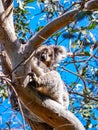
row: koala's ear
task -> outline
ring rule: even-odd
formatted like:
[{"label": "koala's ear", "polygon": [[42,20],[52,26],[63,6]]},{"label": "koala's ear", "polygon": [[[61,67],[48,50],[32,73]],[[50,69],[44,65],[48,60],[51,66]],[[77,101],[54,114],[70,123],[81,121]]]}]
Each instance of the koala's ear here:
[{"label": "koala's ear", "polygon": [[62,46],[55,46],[51,45],[52,49],[53,47],[54,57],[54,61],[57,63],[61,61],[62,59],[66,58],[67,54],[66,48]]}]

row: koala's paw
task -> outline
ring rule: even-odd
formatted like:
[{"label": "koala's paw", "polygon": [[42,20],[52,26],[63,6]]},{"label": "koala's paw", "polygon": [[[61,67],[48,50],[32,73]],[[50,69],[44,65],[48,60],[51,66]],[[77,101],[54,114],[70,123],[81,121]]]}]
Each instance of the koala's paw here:
[{"label": "koala's paw", "polygon": [[34,72],[33,78],[36,82],[38,79],[38,78]]},{"label": "koala's paw", "polygon": [[37,76],[36,75],[34,72],[31,72],[27,74],[33,79]]}]

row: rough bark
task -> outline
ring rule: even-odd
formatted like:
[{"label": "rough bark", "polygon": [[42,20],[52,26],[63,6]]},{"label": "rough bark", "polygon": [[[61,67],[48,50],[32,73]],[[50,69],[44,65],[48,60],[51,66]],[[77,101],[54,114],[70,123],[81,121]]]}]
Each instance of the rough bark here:
[{"label": "rough bark", "polygon": [[31,120],[27,118],[26,117],[26,122],[27,120],[28,124],[30,124],[30,125],[33,130],[53,130],[53,128],[45,123],[35,122],[34,122]]},{"label": "rough bark", "polygon": [[[13,73],[9,73],[13,75],[13,80],[15,84],[15,88],[17,92],[18,96],[22,103],[30,113],[32,116],[32,113],[36,114],[39,118],[45,122],[46,123],[37,123],[27,118],[27,119],[30,124],[32,128],[39,130],[43,129],[44,130],[50,130],[54,128],[56,129],[54,130],[77,130],[84,130],[83,126],[80,122],[70,111],[64,110],[64,109],[61,105],[50,99],[42,98],[39,94],[27,87],[23,89],[24,84],[26,84],[29,82],[26,78],[30,68],[29,66],[29,62],[24,63],[25,60],[31,55],[32,51],[40,45],[43,41],[49,37],[55,32],[74,21],[79,11],[81,11],[81,5],[80,7],[69,12],[67,12],[59,17],[48,24],[40,31],[34,36],[30,39],[29,44],[26,45],[24,51],[21,50],[21,45],[20,47],[19,42],[15,34],[12,17],[13,11],[12,7],[13,9],[12,1],[6,0],[1,0],[0,3],[0,41],[2,44],[10,59],[10,62],[12,66],[11,71],[14,70]],[[84,4],[84,10],[90,10],[95,11],[93,10],[98,10],[98,0],[91,0],[85,3]]]}]

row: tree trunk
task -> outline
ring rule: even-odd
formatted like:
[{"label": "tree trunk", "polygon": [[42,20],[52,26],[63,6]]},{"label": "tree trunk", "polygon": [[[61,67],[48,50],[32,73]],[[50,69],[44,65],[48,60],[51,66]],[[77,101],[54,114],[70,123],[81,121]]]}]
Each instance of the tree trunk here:
[{"label": "tree trunk", "polygon": [[32,130],[52,130],[54,129],[50,126],[44,123],[36,122],[31,121],[33,120],[27,119],[26,120],[30,126],[31,126]]}]

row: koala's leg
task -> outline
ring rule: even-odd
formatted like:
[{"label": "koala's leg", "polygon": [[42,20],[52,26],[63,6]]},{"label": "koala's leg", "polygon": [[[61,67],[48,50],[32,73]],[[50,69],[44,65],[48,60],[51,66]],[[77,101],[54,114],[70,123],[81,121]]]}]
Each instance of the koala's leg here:
[{"label": "koala's leg", "polygon": [[65,109],[68,109],[69,103],[69,96],[68,92],[64,92],[63,97],[63,105]]},{"label": "koala's leg", "polygon": [[34,80],[39,84],[37,88],[37,90],[44,94],[48,96],[62,105],[64,104],[63,101],[63,93],[64,93],[62,80],[61,79],[58,73],[54,71],[53,71],[46,73],[43,75],[39,77],[37,77],[35,73],[33,76]]},{"label": "koala's leg", "polygon": [[56,101],[62,105],[63,106],[64,105],[62,96],[61,95],[57,95],[59,96],[54,100]]}]

